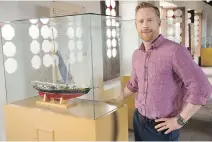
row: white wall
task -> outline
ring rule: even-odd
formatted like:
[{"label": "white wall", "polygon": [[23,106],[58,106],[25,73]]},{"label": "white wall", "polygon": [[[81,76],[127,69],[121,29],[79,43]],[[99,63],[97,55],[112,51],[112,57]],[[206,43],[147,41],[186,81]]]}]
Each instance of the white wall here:
[{"label": "white wall", "polygon": [[[0,1],[0,21],[7,21],[23,19],[29,19],[35,17],[49,17],[49,13],[48,8],[50,7],[51,1]],[[65,1],[65,2],[82,6],[84,6],[86,10],[86,13],[96,13],[100,14],[100,2],[98,1]]]},{"label": "white wall", "polygon": [[120,8],[119,12],[121,17],[122,17],[121,28],[122,33],[121,36],[122,36],[121,40],[122,60],[121,59],[122,73],[124,75],[128,75],[131,73],[132,65],[131,67],[132,56],[133,52],[139,47],[139,38],[136,30],[135,23],[135,8],[137,4],[137,1],[120,1]]}]

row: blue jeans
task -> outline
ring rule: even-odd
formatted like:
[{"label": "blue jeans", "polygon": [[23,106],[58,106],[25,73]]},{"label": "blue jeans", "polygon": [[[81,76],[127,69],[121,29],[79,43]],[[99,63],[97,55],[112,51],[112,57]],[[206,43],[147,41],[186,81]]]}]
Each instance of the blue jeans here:
[{"label": "blue jeans", "polygon": [[164,134],[165,131],[159,132],[154,128],[155,126],[154,120],[152,120],[148,119],[140,114],[137,109],[136,109],[134,113],[133,123],[134,131],[135,141],[178,141],[179,137],[179,130],[172,131],[172,132],[168,134]]}]

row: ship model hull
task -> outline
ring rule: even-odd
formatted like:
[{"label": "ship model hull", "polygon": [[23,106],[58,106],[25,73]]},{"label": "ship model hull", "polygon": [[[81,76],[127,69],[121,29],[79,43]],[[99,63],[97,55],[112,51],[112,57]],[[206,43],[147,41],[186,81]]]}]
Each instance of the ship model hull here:
[{"label": "ship model hull", "polygon": [[67,100],[75,98],[82,96],[86,94],[90,91],[90,88],[83,88],[69,87],[68,85],[60,84],[49,83],[39,82],[33,82],[33,88],[37,90],[39,95],[39,96],[43,97],[45,96],[48,98],[46,99],[51,99],[58,100],[62,98],[63,100]]}]

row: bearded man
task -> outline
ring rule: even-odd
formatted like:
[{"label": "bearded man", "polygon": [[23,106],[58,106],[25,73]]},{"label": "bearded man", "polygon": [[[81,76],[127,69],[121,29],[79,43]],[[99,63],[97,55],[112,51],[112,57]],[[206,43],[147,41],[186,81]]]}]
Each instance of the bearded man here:
[{"label": "bearded man", "polygon": [[138,4],[135,11],[136,13],[136,25],[137,31],[142,41],[142,43],[139,48],[135,50],[132,56],[132,69],[131,78],[121,94],[117,99],[117,101],[121,101],[126,97],[136,92],[135,103],[136,111],[135,109],[134,118],[133,122],[135,139],[137,141],[167,141],[174,141],[179,139],[179,131],[198,110],[203,105],[205,105],[212,91],[211,85],[200,67],[194,62],[190,53],[184,46],[169,40],[159,33],[159,28],[161,23],[159,10],[155,5],[143,2]]}]

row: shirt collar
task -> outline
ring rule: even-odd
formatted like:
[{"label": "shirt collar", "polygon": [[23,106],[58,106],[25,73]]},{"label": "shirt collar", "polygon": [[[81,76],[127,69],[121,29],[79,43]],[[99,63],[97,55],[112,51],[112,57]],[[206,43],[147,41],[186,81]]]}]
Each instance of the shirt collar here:
[{"label": "shirt collar", "polygon": [[[163,35],[161,33],[151,44],[151,49],[157,48],[165,39]],[[139,50],[141,50],[145,51],[145,48],[143,43],[142,43],[139,48]]]}]

